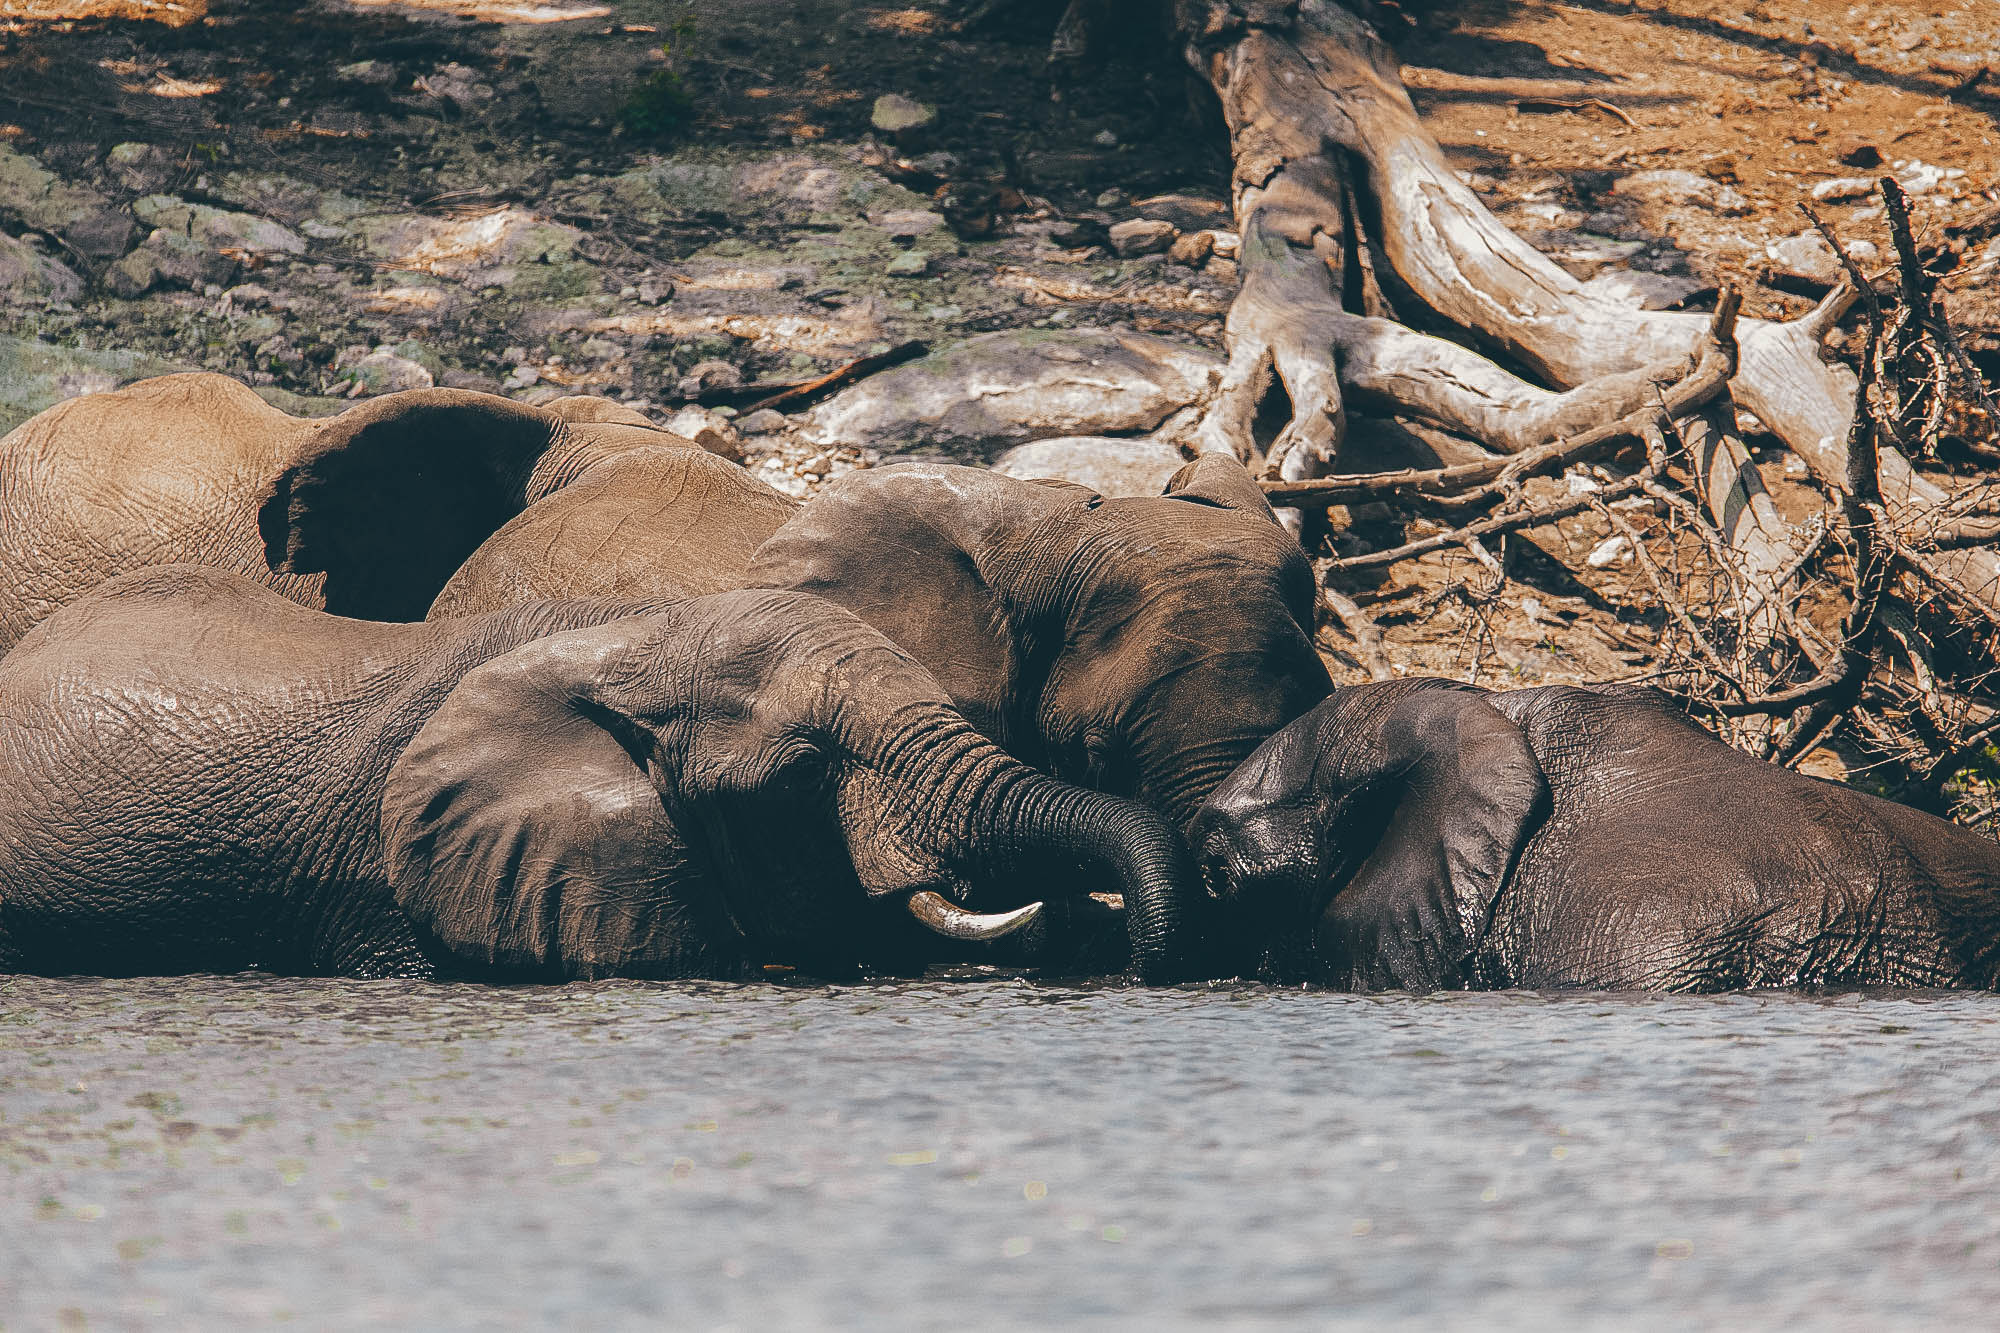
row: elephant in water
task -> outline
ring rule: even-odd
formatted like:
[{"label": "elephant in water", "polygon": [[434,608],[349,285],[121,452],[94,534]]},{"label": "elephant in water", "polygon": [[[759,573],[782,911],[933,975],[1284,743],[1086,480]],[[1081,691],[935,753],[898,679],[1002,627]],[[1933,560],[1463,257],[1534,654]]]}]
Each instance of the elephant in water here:
[{"label": "elephant in water", "polygon": [[1626,687],[1543,687],[1496,694],[1440,680],[1413,680],[1347,687],[1273,737],[1209,798],[1191,834],[1209,893],[1231,905],[1276,972],[1354,989],[1535,988],[1718,990],[1760,986],[1993,986],[2000,981],[2000,844],[1944,820],[1838,785],[1808,778],[1737,752],[1675,712],[1657,692]]},{"label": "elephant in water", "polygon": [[[1162,497],[1106,498],[1078,485],[1017,480],[981,468],[923,463],[853,472],[830,484],[757,547],[740,583],[810,592],[851,609],[924,664],[978,729],[1026,761],[1080,785],[1141,800],[1179,822],[1266,737],[1324,697],[1331,684],[1311,641],[1316,591],[1308,561],[1235,459],[1210,455],[1185,467]],[[686,551],[680,540],[626,519],[629,510],[660,504],[650,490],[630,491],[614,476],[600,489],[575,484],[526,511],[479,549],[433,606],[433,616],[585,594],[650,598],[696,590],[685,587]],[[409,477],[412,495],[384,503],[394,484],[376,477],[364,450],[330,448],[303,459],[279,478],[261,516],[275,567],[346,579],[430,563],[396,554],[396,542],[426,540],[418,523],[370,521],[377,508],[399,516],[444,500],[424,477]]]},{"label": "elephant in water", "polygon": [[[387,620],[418,619],[468,556],[523,508],[570,484],[604,489],[607,474],[626,469],[647,479],[622,488],[647,495],[657,512],[670,495],[674,509],[656,520],[682,533],[699,557],[684,558],[674,595],[698,595],[738,584],[750,554],[792,512],[793,504],[730,463],[606,400],[572,397],[536,409],[488,395],[450,389],[385,395],[326,420],[298,419],[271,407],[238,381],[214,374],[182,374],[143,381],[120,391],[71,399],[29,420],[0,443],[0,653],[57,609],[118,574],[179,561],[221,567],[252,577],[302,605]],[[350,522],[337,537],[355,550],[334,578],[315,571],[273,573],[258,524],[260,502],[295,458],[330,454],[363,459],[373,470],[348,488]],[[430,481],[419,491],[403,483],[408,475]]]},{"label": "elephant in water", "polygon": [[1196,881],[1177,833],[1143,806],[1059,783],[1014,760],[968,726],[927,671],[852,614],[806,594],[748,590],[665,604],[568,601],[428,624],[372,624],[305,610],[239,574],[177,565],[118,578],[46,620],[0,663],[0,970],[153,974],[262,966],[279,972],[542,979],[602,976],[739,976],[776,963],[834,975],[867,963],[919,966],[938,941],[911,918],[958,937],[986,935],[1025,917],[1023,884],[1048,901],[1121,889],[1136,972],[1150,981],[1177,978],[1184,950],[1182,911]]}]

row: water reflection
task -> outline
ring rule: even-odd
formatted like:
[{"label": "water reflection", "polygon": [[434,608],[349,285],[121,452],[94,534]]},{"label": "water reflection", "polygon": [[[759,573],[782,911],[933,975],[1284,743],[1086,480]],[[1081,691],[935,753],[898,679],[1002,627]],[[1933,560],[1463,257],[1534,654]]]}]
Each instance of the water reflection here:
[{"label": "water reflection", "polygon": [[241,978],[0,982],[1,1324],[296,1321],[440,1326],[997,1323],[1335,1319],[1373,1326],[1453,1315],[1502,1323],[1706,1319],[1977,1320],[2000,1293],[2000,1226],[1991,1202],[2000,1155],[2000,999],[1977,995],[1640,997],[1496,995],[1355,997],[1246,987],[1157,991],[962,980],[835,987],[605,984],[520,989]]}]

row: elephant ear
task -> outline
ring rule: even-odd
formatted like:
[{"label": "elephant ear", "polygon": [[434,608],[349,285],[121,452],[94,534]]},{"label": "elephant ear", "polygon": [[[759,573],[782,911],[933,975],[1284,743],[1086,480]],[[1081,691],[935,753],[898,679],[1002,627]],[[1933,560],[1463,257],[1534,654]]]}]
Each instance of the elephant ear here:
[{"label": "elephant ear", "polygon": [[1318,781],[1338,801],[1325,864],[1360,863],[1329,903],[1317,927],[1317,948],[1331,982],[1357,989],[1432,989],[1461,987],[1521,847],[1547,814],[1550,796],[1545,777],[1522,731],[1488,704],[1483,692],[1427,681],[1408,693],[1386,686],[1388,707],[1368,708],[1370,686],[1346,690],[1329,704],[1321,727],[1323,762]]},{"label": "elephant ear", "polygon": [[748,571],[751,586],[811,592],[858,615],[927,667],[974,726],[1031,763],[1038,742],[1031,723],[1005,717],[1006,704],[1016,693],[1024,627],[1011,622],[1008,572],[990,567],[995,552],[1019,546],[1036,523],[1066,510],[1084,513],[1101,498],[1083,486],[1020,481],[978,467],[917,463],[852,472],[823,490],[759,548]]},{"label": "elephant ear", "polygon": [[624,975],[683,975],[700,970],[700,939],[727,937],[701,914],[712,910],[647,769],[653,736],[633,721],[619,690],[654,654],[662,631],[659,617],[646,616],[550,635],[468,672],[401,755],[387,778],[380,820],[395,901],[455,956],[491,968],[542,979]]},{"label": "elephant ear", "polygon": [[525,480],[550,443],[558,417],[499,397],[440,388],[387,395],[323,422],[295,451],[288,466],[266,485],[259,499],[259,526],[270,568],[284,573],[326,572],[327,609],[337,614],[380,620],[421,620],[435,595],[469,554],[522,506]]},{"label": "elephant ear", "polygon": [[1203,453],[1183,466],[1167,480],[1164,494],[1179,499],[1263,516],[1275,524],[1278,520],[1262,489],[1237,459],[1227,453]]}]

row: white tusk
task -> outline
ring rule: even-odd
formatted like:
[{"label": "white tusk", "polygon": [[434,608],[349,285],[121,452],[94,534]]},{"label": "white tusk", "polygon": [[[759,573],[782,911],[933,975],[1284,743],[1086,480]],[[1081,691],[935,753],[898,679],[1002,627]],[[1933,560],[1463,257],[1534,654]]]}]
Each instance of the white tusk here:
[{"label": "white tusk", "polygon": [[911,895],[907,902],[908,910],[923,925],[939,935],[962,941],[991,941],[1014,933],[1038,921],[1044,912],[1044,903],[1036,902],[1009,912],[997,914],[974,913],[958,906],[934,891],[921,891]]}]

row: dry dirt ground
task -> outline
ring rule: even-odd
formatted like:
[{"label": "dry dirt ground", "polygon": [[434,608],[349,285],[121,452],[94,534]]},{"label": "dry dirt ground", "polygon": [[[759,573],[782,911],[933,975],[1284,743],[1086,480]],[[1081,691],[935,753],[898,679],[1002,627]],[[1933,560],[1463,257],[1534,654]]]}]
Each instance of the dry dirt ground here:
[{"label": "dry dirt ground", "polygon": [[[1141,33],[1098,69],[1051,70],[1046,41],[1060,5],[1026,0],[1000,22],[960,29],[966,5],[937,0],[870,6],[827,0],[311,0],[0,0],[0,289],[0,430],[60,397],[175,366],[222,369],[303,413],[412,383],[452,383],[530,398],[600,392],[670,417],[698,395],[727,414],[733,384],[792,382],[915,338],[937,348],[982,332],[1091,326],[1143,332],[1216,353],[1232,294],[1225,135],[1178,65]],[[1893,173],[1915,196],[1919,228],[1988,373],[2000,364],[2000,6],[1980,1],[1852,5],[1812,0],[1532,0],[1442,4],[1382,6],[1413,97],[1439,140],[1496,214],[1581,276],[1609,275],[1652,304],[1703,305],[1724,281],[1744,288],[1748,315],[1798,315],[1825,286],[1827,259],[1798,238],[1811,200],[1874,269],[1889,251],[1878,208],[1851,180]],[[1512,586],[1485,597],[1486,573],[1462,558],[1414,561],[1357,596],[1383,624],[1397,669],[1518,683],[1645,676],[1666,619],[1629,552],[1584,563],[1613,534],[1589,515],[1511,543]],[[796,493],[877,456],[764,414],[739,435],[748,463]],[[1215,256],[1115,255],[1104,229],[1133,216],[1220,234]],[[1782,509],[1801,520],[1822,507],[1798,460],[1752,434]],[[930,124],[891,136],[870,123],[884,93],[935,109]],[[1345,551],[1422,530],[1380,511],[1329,540]],[[1350,644],[1333,628],[1322,639],[1337,672],[1358,674]],[[1386,432],[1366,433],[1349,466],[1381,466]]]}]

